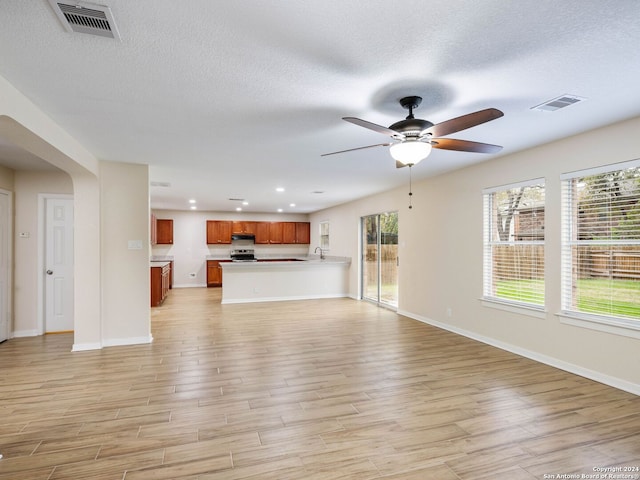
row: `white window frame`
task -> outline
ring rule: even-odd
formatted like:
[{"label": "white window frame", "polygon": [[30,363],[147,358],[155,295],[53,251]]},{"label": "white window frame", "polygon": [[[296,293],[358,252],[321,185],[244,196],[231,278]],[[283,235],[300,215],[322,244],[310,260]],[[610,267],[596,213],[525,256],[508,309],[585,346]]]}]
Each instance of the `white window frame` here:
[{"label": "white window frame", "polygon": [[319,222],[319,245],[323,252],[329,251],[330,247],[330,222],[327,220]]},{"label": "white window frame", "polygon": [[640,338],[640,318],[636,319],[600,314],[586,313],[572,307],[573,301],[573,275],[572,271],[574,246],[599,245],[640,245],[640,240],[583,240],[573,239],[576,235],[575,215],[573,214],[574,204],[573,191],[570,182],[581,178],[633,168],[640,168],[640,159],[562,174],[560,178],[562,185],[562,243],[561,247],[562,255],[561,273],[562,277],[561,286],[561,311],[557,314],[563,323],[625,336]]},{"label": "white window frame", "polygon": [[483,189],[483,289],[482,304],[485,306],[527,315],[539,318],[546,318],[546,294],[542,304],[508,299],[494,295],[493,272],[493,247],[497,245],[507,245],[512,244],[523,245],[540,245],[546,250],[545,244],[546,240],[538,240],[498,241],[493,238],[495,223],[493,199],[497,193],[517,188],[541,185],[546,189],[545,178],[536,178],[531,180]]}]

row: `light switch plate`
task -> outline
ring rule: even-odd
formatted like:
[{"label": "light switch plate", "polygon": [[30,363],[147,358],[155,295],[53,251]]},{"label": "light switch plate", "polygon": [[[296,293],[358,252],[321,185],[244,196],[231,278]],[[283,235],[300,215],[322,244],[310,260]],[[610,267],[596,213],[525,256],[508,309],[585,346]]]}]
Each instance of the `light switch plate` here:
[{"label": "light switch plate", "polygon": [[140,240],[129,240],[128,243],[128,249],[131,250],[141,250],[142,248],[142,241]]}]

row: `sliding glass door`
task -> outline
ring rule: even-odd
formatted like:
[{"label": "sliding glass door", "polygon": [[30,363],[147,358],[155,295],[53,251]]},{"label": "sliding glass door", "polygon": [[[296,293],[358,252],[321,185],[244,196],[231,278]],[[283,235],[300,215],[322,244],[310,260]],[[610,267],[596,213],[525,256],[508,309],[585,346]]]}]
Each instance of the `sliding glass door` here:
[{"label": "sliding glass door", "polygon": [[396,211],[362,217],[362,276],[361,283],[363,300],[364,299],[388,306],[397,307],[398,291],[397,275],[398,257],[398,215]]}]

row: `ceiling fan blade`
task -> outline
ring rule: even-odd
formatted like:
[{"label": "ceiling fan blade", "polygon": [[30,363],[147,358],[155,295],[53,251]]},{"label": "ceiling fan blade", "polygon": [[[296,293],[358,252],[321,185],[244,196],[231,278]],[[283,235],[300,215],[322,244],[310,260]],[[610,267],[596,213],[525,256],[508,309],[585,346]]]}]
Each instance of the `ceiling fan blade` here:
[{"label": "ceiling fan blade", "polygon": [[392,144],[390,143],[381,143],[383,144],[378,144],[361,147],[354,148],[345,150],[339,151],[323,154],[320,155],[322,156],[326,156],[343,153],[348,152],[365,149],[382,146],[389,146]]},{"label": "ceiling fan blade", "polygon": [[435,137],[439,137],[444,136],[476,126],[501,117],[504,115],[502,111],[494,108],[487,108],[489,109],[482,110],[454,118],[437,124],[423,131],[421,134],[430,133]]},{"label": "ceiling fan blade", "polygon": [[344,120],[351,123],[377,132],[386,135],[396,138],[404,138],[404,135],[401,133],[383,126],[370,122],[354,117],[343,117],[343,121]]},{"label": "ceiling fan blade", "polygon": [[397,160],[396,159],[395,165],[396,163],[396,168],[400,168],[407,167],[408,165],[401,162]]},{"label": "ceiling fan blade", "polygon": [[443,138],[436,138],[431,141],[433,148],[468,152],[483,153],[496,153],[502,150],[502,146],[464,140]]}]

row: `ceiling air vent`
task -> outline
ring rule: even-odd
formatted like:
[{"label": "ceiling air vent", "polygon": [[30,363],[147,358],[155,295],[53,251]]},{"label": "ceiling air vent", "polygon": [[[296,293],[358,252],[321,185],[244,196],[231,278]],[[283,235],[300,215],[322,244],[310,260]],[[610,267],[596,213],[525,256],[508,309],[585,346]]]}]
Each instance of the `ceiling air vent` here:
[{"label": "ceiling air vent", "polygon": [[110,8],[106,6],[93,4],[84,2],[63,2],[55,0],[49,0],[52,7],[65,29],[69,32],[83,33],[121,40],[112,14]]},{"label": "ceiling air vent", "polygon": [[564,108],[585,100],[585,98],[566,94],[548,101],[536,106],[530,108],[534,110],[545,111],[553,111]]},{"label": "ceiling air vent", "polygon": [[170,187],[171,185],[171,183],[169,182],[157,181],[151,181],[150,184],[150,186],[155,187]]}]

